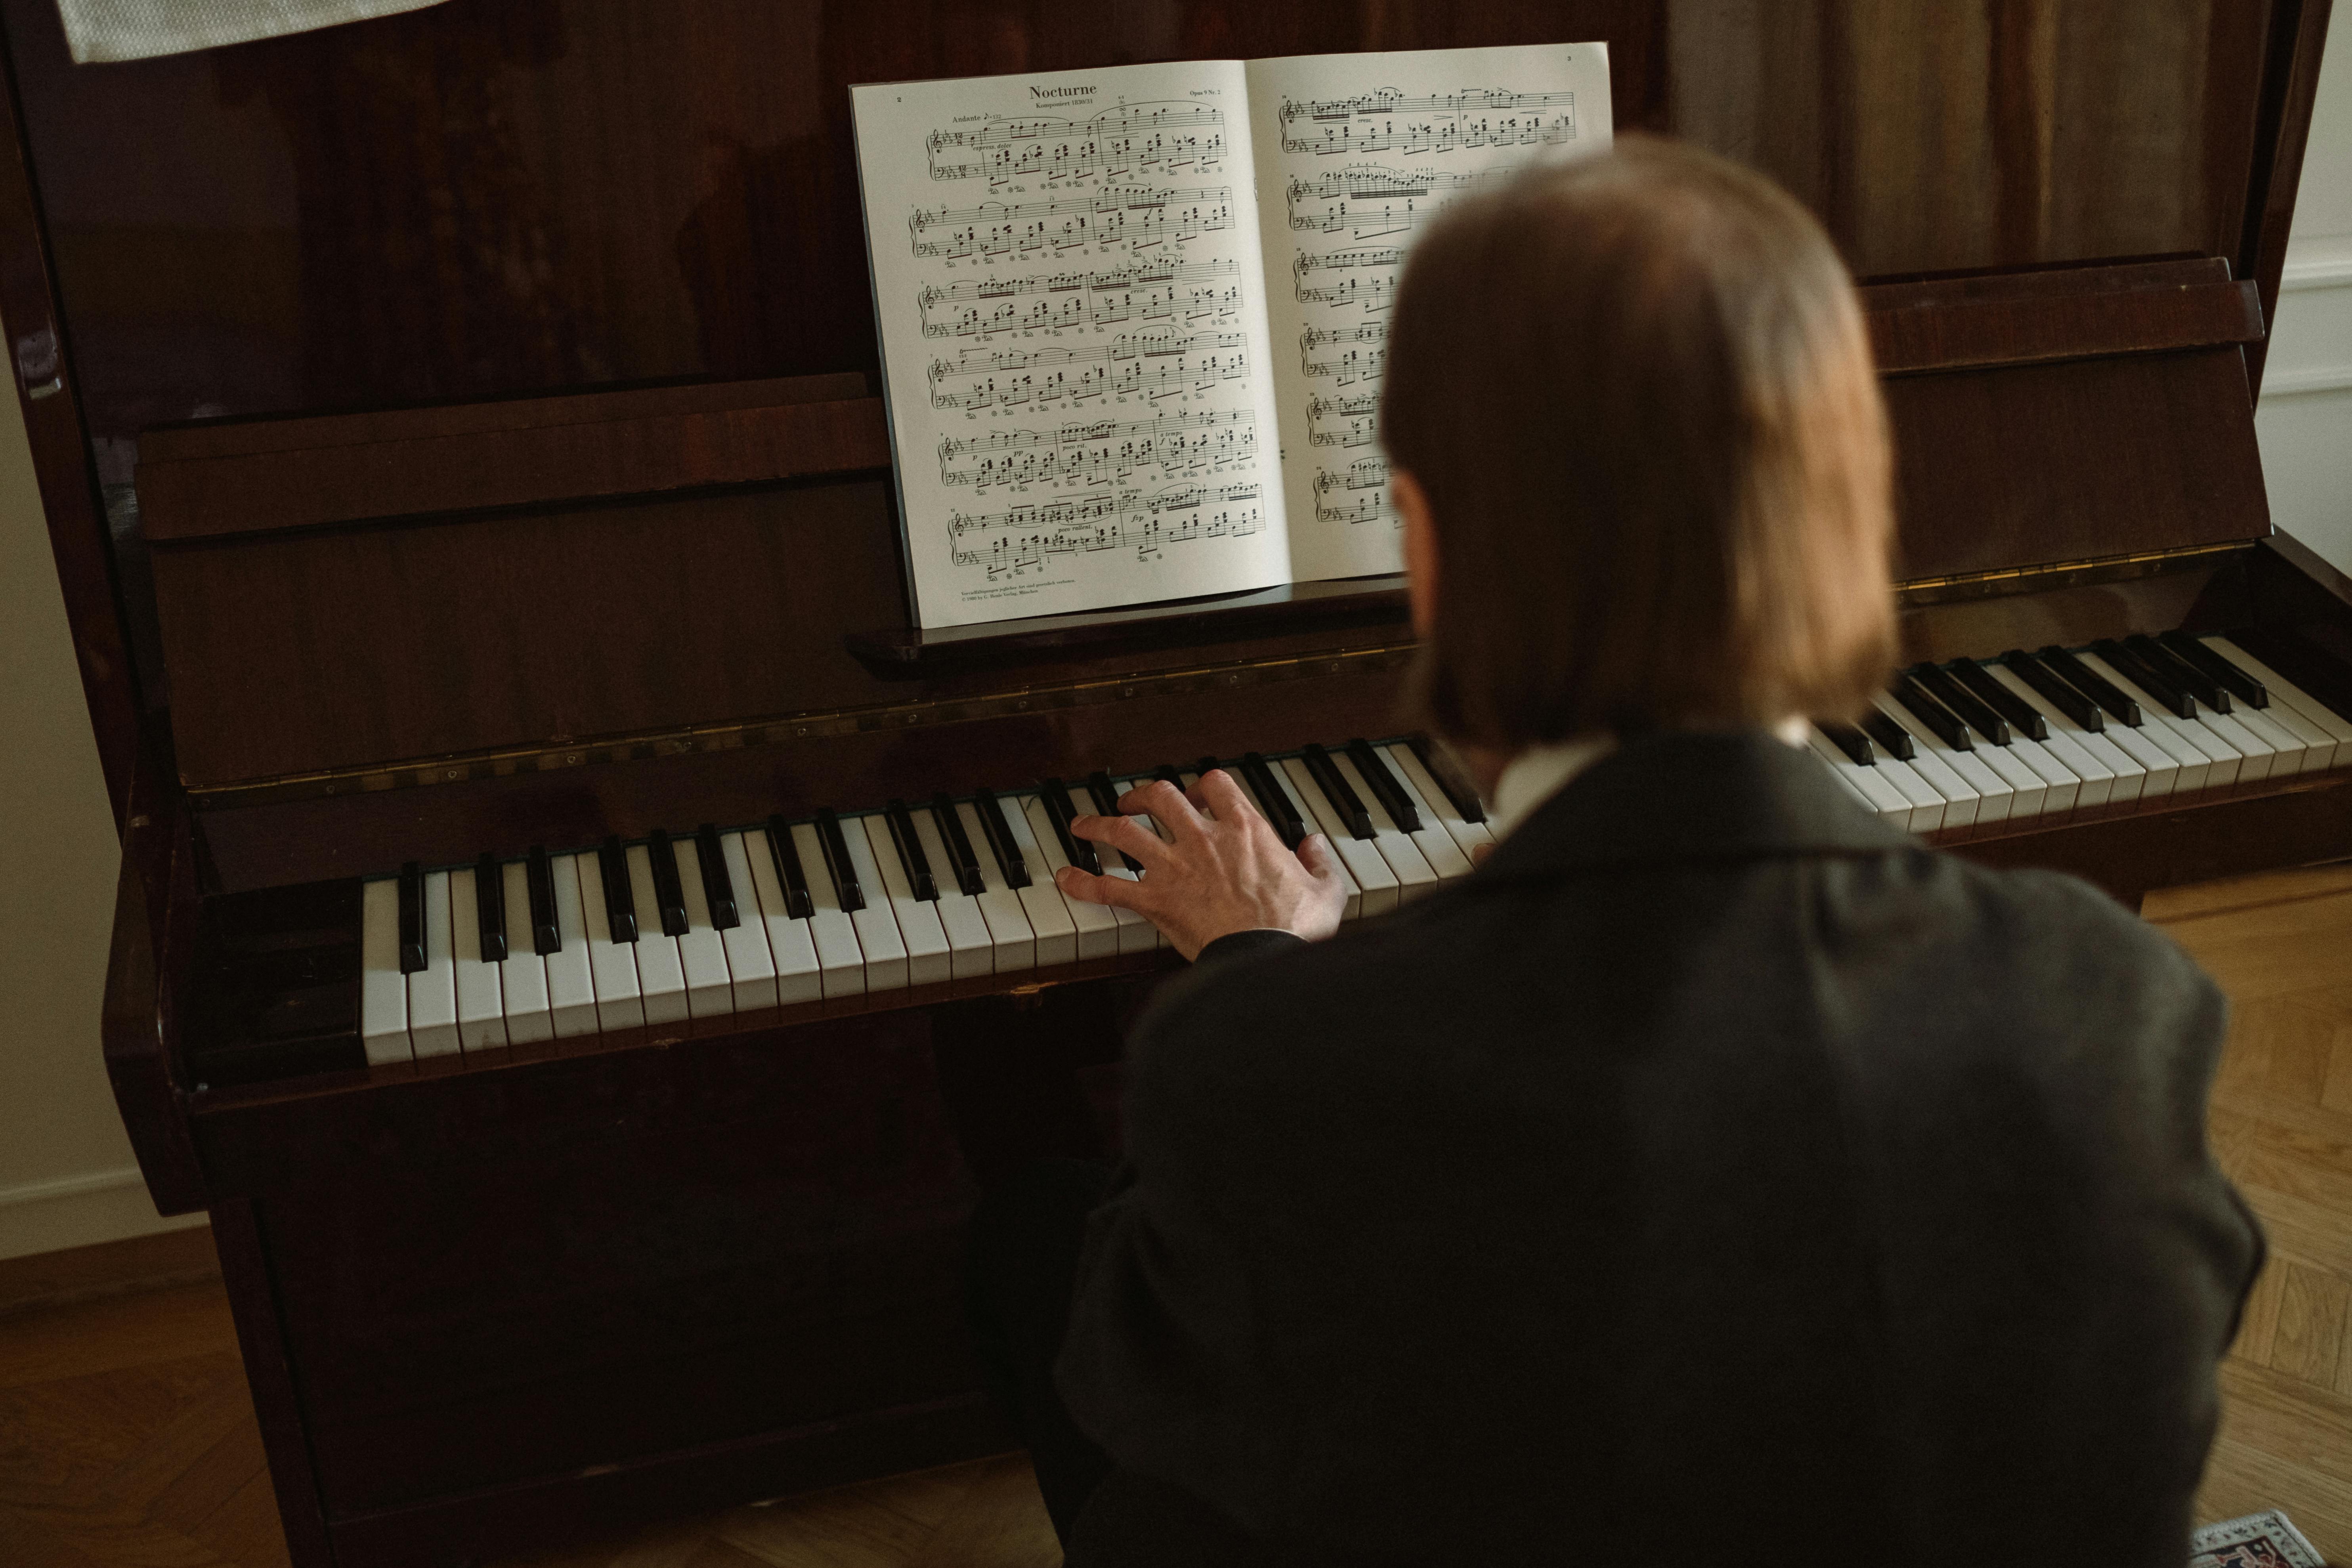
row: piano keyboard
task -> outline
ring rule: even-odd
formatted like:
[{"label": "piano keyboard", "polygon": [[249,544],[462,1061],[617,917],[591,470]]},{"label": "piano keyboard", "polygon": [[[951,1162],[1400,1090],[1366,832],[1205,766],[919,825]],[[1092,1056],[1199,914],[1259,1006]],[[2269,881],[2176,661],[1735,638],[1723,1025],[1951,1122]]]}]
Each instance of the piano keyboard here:
[{"label": "piano keyboard", "polygon": [[1860,727],[1818,724],[1808,737],[1813,752],[1850,794],[1882,818],[1916,833],[1964,834],[2024,819],[2116,808],[2352,764],[2352,724],[2225,637],[2167,633],[2105,640],[2076,649],[2011,650],[1997,658],[1917,666],[1901,673]]},{"label": "piano keyboard", "polygon": [[1053,879],[1063,864],[1116,877],[1138,874],[1123,857],[1068,833],[1073,816],[1117,812],[1118,795],[1159,777],[1187,787],[1212,766],[1231,772],[1290,847],[1317,831],[1332,840],[1348,888],[1346,920],[1371,917],[1471,870],[1473,848],[1491,839],[1479,802],[1422,739],[1308,746],[1295,755],[1246,757],[972,794],[728,829],[712,826],[598,847],[421,869],[362,882],[361,1023],[367,1061],[384,1064],[1063,964],[1164,947],[1167,939],[1135,912],[1063,898]]},{"label": "piano keyboard", "polygon": [[[1118,795],[1157,776],[1187,787],[1209,766],[1231,771],[1288,845],[1326,833],[1348,881],[1347,920],[1374,916],[1471,869],[1473,849],[1491,838],[1475,795],[1417,738],[1328,746],[998,791],[693,832],[449,867],[368,880],[362,886],[362,1035],[370,1063],[400,1061],[1071,963],[1165,946],[1165,938],[1135,912],[1064,899],[1052,878],[1061,865],[1132,878],[1134,867],[1067,832],[1072,816],[1116,812]],[[1825,770],[1865,808],[1907,831],[1948,837],[2352,765],[2352,724],[2227,637],[2168,633],[1905,669],[1860,726],[1817,724],[1807,742]]]}]

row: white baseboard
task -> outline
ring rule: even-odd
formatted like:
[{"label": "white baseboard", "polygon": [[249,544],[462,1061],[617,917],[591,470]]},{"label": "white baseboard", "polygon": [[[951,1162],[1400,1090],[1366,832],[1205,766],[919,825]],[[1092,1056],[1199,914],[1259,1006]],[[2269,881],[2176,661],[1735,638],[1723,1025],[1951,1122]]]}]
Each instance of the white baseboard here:
[{"label": "white baseboard", "polygon": [[0,1187],[0,1259],[71,1248],[208,1223],[204,1214],[166,1217],[157,1214],[138,1169],[133,1166]]}]

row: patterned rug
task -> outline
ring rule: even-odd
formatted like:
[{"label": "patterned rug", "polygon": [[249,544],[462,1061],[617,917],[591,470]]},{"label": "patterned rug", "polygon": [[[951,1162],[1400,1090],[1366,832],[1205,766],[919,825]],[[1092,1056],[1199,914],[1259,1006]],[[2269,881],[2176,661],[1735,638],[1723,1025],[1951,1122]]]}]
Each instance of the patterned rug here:
[{"label": "patterned rug", "polygon": [[2326,1568],[2322,1557],[2280,1510],[2273,1510],[2206,1526],[2192,1534],[2190,1568]]}]

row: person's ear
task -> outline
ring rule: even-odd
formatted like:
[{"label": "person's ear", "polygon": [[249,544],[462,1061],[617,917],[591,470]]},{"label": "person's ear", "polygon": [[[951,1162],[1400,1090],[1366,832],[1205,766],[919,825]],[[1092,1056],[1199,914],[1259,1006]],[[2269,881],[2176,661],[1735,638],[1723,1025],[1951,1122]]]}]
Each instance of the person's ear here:
[{"label": "person's ear", "polygon": [[1416,636],[1426,639],[1432,633],[1436,611],[1439,565],[1437,542],[1425,493],[1412,474],[1400,468],[1391,475],[1391,501],[1403,521],[1403,552],[1412,626]]}]

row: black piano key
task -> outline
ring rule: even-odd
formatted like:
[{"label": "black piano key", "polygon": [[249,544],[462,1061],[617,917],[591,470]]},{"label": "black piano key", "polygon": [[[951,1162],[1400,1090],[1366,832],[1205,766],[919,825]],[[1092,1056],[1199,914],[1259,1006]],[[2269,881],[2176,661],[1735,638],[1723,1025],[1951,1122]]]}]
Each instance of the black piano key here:
[{"label": "black piano key", "polygon": [[1176,788],[1180,794],[1185,793],[1185,786],[1181,771],[1171,764],[1163,763],[1152,770],[1152,776],[1169,783]]},{"label": "black piano key", "polygon": [[[1097,770],[1088,775],[1086,787],[1095,808],[1095,815],[1111,816],[1121,816],[1118,792],[1105,770]],[[1114,858],[1118,867],[1140,873],[1141,867],[1122,850],[1111,849],[1107,852]],[[1097,846],[1097,855],[1105,853],[1101,846]]]},{"label": "black piano key", "polygon": [[1895,759],[1909,762],[1916,756],[1916,743],[1910,732],[1883,712],[1874,707],[1863,718],[1862,726],[1865,732]]},{"label": "black piano key", "polygon": [[1049,777],[1041,782],[1040,797],[1065,858],[1070,864],[1091,875],[1101,875],[1100,860],[1091,842],[1077,837],[1069,830],[1075,816],[1066,788],[1058,777]]},{"label": "black piano key", "polygon": [[684,900],[682,882],[677,866],[673,844],[667,831],[656,827],[649,835],[647,848],[652,872],[658,921],[664,933],[673,937],[687,934],[689,928]]},{"label": "black piano key", "polygon": [[778,813],[771,816],[768,823],[768,837],[772,859],[785,895],[785,912],[789,918],[805,920],[813,918],[814,912],[813,899],[793,835],[785,818]]},{"label": "black piano key", "polygon": [[996,859],[1008,888],[1018,889],[1031,886],[1031,876],[1019,847],[1004,817],[1003,805],[992,791],[983,788],[973,791],[973,804],[991,849]]},{"label": "black piano key", "polygon": [[2104,714],[2097,703],[2059,677],[2041,660],[2021,649],[2012,648],[2002,656],[2002,662],[2023,681],[2082,728],[2096,733],[2104,731]]},{"label": "black piano key", "polygon": [[1204,756],[1197,760],[1192,770],[1197,776],[1204,777],[1211,772],[1218,771],[1223,765],[1214,756]]},{"label": "black piano key", "polygon": [[1397,828],[1407,833],[1419,831],[1422,826],[1416,808],[1380,752],[1366,739],[1357,738],[1348,742],[1347,753]]},{"label": "black piano key", "polygon": [[605,900],[610,938],[615,942],[635,943],[638,939],[638,921],[623,843],[617,836],[611,836],[598,849],[599,875]]},{"label": "black piano key", "polygon": [[1906,673],[1899,675],[1890,688],[1889,695],[1940,739],[1945,745],[1958,751],[1973,751],[1973,741],[1966,724],[1948,710],[1915,679]]},{"label": "black piano key", "polygon": [[550,858],[544,845],[532,845],[525,861],[534,951],[541,956],[562,952],[562,945]]},{"label": "black piano key", "polygon": [[1874,766],[1876,759],[1867,734],[1856,728],[1832,721],[1820,721],[1815,724],[1821,732],[1854,763],[1865,766]]},{"label": "black piano key", "polygon": [[2126,647],[2140,658],[2146,666],[2169,680],[2176,689],[2184,690],[2220,714],[2231,711],[2231,694],[2218,681],[2152,637],[2136,634],[2124,639]]},{"label": "black piano key", "polygon": [[423,901],[423,875],[418,862],[409,861],[402,866],[397,879],[398,896],[400,966],[403,973],[422,973],[426,967]]},{"label": "black piano key", "polygon": [[2074,658],[2072,653],[2053,644],[2039,649],[2034,657],[2040,663],[2100,707],[2105,713],[2130,728],[2143,727],[2145,721],[2137,700]]},{"label": "black piano key", "polygon": [[2194,666],[2252,708],[2263,709],[2271,704],[2264,683],[2192,635],[2176,630],[2158,633],[2157,640],[2179,658]]},{"label": "black piano key", "polygon": [[892,843],[915,898],[924,901],[937,901],[940,896],[932,870],[905,801],[895,796],[887,803],[885,816]]},{"label": "black piano key", "polygon": [[1352,837],[1360,840],[1369,840],[1375,836],[1368,813],[1351,787],[1331,762],[1326,750],[1318,743],[1309,742],[1304,749],[1304,760],[1311,774],[1326,797],[1341,816]]},{"label": "black piano key", "polygon": [[740,909],[719,832],[713,824],[702,824],[697,830],[694,841],[712,927],[717,930],[733,929],[740,923]]},{"label": "black piano key", "polygon": [[1308,833],[1287,794],[1275,778],[1270,765],[1261,754],[1251,751],[1241,759],[1241,770],[1244,780],[1269,822],[1287,848],[1296,853]]},{"label": "black piano key", "polygon": [[959,888],[967,896],[978,897],[986,891],[986,883],[952,796],[941,792],[934,797],[929,809],[944,847],[953,864]]},{"label": "black piano key", "polygon": [[478,858],[475,879],[476,907],[480,960],[487,963],[504,963],[508,956],[505,921],[505,904],[502,869],[494,853],[484,851]]},{"label": "black piano key", "polygon": [[849,853],[837,815],[833,808],[825,807],[815,813],[814,825],[827,870],[836,892],[841,908],[845,913],[866,909],[866,900]]},{"label": "black piano key", "polygon": [[2008,722],[1937,666],[1923,663],[1906,672],[1941,704],[1997,747],[2011,745],[2012,738]]},{"label": "black piano key", "polygon": [[1462,821],[1481,825],[1487,820],[1483,805],[1476,792],[1454,766],[1451,759],[1440,751],[1427,735],[1416,734],[1408,739],[1407,743],[1430,776],[1436,782]]},{"label": "black piano key", "polygon": [[2133,650],[2116,639],[2101,639],[2090,645],[2091,650],[2126,679],[2134,683],[2166,710],[2184,721],[2194,720],[2196,713],[2195,700],[2185,690],[2176,687],[2165,674],[2148,667]]},{"label": "black piano key", "polygon": [[1954,660],[1947,669],[1958,681],[2000,716],[2017,731],[2036,742],[2049,739],[2046,718],[2037,709],[2012,691],[1975,660]]}]

